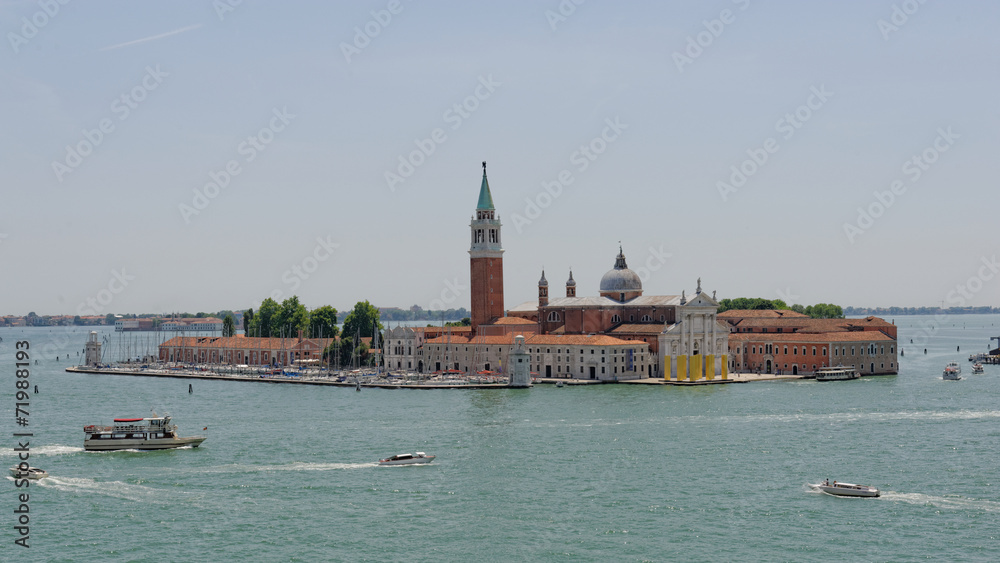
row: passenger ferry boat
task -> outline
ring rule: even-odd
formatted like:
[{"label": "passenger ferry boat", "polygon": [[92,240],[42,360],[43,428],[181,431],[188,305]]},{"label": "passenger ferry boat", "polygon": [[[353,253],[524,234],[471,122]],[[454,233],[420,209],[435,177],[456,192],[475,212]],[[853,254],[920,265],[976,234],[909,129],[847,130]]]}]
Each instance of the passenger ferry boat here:
[{"label": "passenger ferry boat", "polygon": [[984,369],[982,364],[977,362],[973,365],[972,369],[972,373],[975,374],[985,374]]},{"label": "passenger ferry boat", "polygon": [[945,368],[943,372],[942,378],[945,380],[961,380],[961,369],[959,365],[955,362],[950,362]]},{"label": "passenger ferry boat", "polygon": [[103,426],[89,425],[84,427],[85,434],[84,449],[88,451],[107,451],[133,449],[146,450],[171,449],[186,446],[197,447],[207,438],[202,436],[188,437],[177,437],[177,427],[171,423],[171,416],[157,417],[154,412],[154,417],[144,418],[126,418],[114,419],[114,426]]},{"label": "passenger ferry boat", "polygon": [[860,378],[860,374],[852,367],[846,367],[842,365],[834,367],[827,367],[821,368],[816,371],[815,377],[817,381],[825,381],[848,380]]}]

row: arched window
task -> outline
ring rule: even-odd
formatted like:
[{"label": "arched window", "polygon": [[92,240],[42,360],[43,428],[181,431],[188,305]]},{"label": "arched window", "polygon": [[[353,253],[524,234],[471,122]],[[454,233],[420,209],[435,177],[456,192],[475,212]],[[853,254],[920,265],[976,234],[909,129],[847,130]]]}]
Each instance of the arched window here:
[{"label": "arched window", "polygon": [[649,315],[645,315],[641,318],[641,322],[652,322],[652,317]]},{"label": "arched window", "polygon": [[616,324],[621,322],[621,317],[618,315],[616,314],[612,316],[611,321],[612,323]]},{"label": "arched window", "polygon": [[553,311],[549,313],[548,318],[548,322],[559,322],[560,320],[560,316],[558,312],[554,311]]}]

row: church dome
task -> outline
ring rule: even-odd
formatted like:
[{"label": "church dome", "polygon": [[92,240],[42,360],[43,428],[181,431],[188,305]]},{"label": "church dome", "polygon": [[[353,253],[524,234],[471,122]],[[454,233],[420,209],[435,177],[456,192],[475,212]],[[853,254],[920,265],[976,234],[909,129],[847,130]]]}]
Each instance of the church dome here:
[{"label": "church dome", "polygon": [[638,275],[632,270],[628,268],[621,248],[613,269],[607,272],[602,278],[600,282],[600,292],[614,292],[618,293],[625,292],[642,292],[642,284]]}]

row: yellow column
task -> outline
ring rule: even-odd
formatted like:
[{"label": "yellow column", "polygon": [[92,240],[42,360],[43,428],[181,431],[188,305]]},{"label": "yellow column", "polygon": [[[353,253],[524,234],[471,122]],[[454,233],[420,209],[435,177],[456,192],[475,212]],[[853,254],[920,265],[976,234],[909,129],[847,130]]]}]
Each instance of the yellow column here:
[{"label": "yellow column", "polygon": [[691,358],[691,369],[689,375],[689,381],[695,381],[702,376],[702,355],[693,355]]},{"label": "yellow column", "polygon": [[679,355],[677,358],[677,378],[676,378],[678,382],[682,380],[687,378],[687,355]]},{"label": "yellow column", "polygon": [[669,380],[671,376],[671,357],[668,355],[663,355],[663,376],[665,380]]},{"label": "yellow column", "polygon": [[706,380],[713,380],[715,373],[715,356],[710,354],[711,355],[706,356],[705,372],[705,376]]},{"label": "yellow column", "polygon": [[728,374],[728,359],[727,355],[722,355],[721,368],[721,379],[726,381]]}]

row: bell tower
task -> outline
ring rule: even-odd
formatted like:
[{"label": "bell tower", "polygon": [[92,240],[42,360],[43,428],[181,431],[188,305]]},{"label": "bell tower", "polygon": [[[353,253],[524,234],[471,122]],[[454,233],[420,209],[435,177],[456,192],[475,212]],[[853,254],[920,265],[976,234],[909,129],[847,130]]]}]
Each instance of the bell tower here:
[{"label": "bell tower", "polygon": [[474,332],[479,325],[487,323],[504,315],[503,290],[503,276],[501,234],[501,222],[495,215],[495,210],[486,174],[486,164],[484,160],[482,182],[475,215],[470,225],[471,231],[470,261],[471,273],[471,324]]}]

